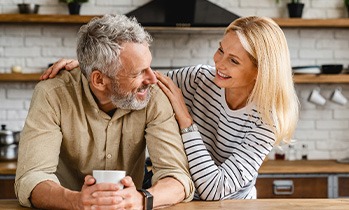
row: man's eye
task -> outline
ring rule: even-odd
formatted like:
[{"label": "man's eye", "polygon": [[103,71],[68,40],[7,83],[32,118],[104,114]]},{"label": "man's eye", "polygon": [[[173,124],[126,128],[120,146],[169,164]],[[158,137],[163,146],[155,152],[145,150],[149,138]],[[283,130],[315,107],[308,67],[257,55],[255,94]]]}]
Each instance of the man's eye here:
[{"label": "man's eye", "polygon": [[141,76],[144,75],[144,74],[146,70],[143,70],[137,74],[134,75],[133,78],[136,78]]}]

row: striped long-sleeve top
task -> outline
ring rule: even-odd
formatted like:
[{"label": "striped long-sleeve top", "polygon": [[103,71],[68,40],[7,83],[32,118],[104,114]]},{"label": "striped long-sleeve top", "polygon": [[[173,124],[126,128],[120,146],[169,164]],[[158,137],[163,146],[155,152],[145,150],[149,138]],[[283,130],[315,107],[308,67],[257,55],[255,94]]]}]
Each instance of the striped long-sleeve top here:
[{"label": "striped long-sleeve top", "polygon": [[249,199],[256,198],[256,190],[254,185],[258,174],[258,171],[265,157],[271,150],[275,141],[275,135],[271,128],[262,122],[254,105],[250,104],[243,108],[238,110],[230,110],[226,102],[225,95],[225,89],[217,86],[213,81],[215,74],[215,68],[207,65],[199,65],[168,72],[168,75],[182,91],[185,101],[193,120],[198,126],[200,132],[190,132],[182,135],[185,151],[187,155],[189,164],[190,172],[196,188],[196,198],[204,200],[241,199]]}]

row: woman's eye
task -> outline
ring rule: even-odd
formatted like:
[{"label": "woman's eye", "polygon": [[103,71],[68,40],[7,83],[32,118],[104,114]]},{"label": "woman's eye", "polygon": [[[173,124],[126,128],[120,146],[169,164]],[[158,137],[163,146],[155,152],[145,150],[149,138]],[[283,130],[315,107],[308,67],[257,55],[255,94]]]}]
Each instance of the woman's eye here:
[{"label": "woman's eye", "polygon": [[231,59],[231,62],[235,64],[239,64],[239,62],[237,60],[233,59]]},{"label": "woman's eye", "polygon": [[218,52],[223,53],[223,49],[222,48],[218,48],[217,52],[218,50]]}]

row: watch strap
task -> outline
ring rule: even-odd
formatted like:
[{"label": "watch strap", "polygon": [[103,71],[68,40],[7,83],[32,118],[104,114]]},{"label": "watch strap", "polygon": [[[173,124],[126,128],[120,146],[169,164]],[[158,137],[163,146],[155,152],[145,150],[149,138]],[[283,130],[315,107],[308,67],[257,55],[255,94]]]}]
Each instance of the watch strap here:
[{"label": "watch strap", "polygon": [[139,189],[141,190],[137,190],[143,193],[144,197],[144,210],[152,210],[153,208],[153,195],[151,193],[144,189]]},{"label": "watch strap", "polygon": [[198,128],[196,124],[194,122],[193,124],[186,128],[182,129],[181,130],[181,134],[184,134],[190,132],[198,131]]}]

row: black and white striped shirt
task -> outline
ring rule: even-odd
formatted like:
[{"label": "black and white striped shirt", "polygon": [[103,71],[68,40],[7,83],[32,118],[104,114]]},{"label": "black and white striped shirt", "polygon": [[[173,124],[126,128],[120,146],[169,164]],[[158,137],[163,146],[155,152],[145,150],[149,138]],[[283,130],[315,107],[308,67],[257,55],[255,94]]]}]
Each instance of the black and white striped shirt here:
[{"label": "black and white striped shirt", "polygon": [[187,106],[194,121],[198,126],[200,132],[191,132],[182,135],[184,146],[188,159],[191,175],[196,187],[196,198],[204,200],[241,199],[247,199],[256,198],[256,190],[254,186],[258,171],[265,157],[271,150],[275,141],[275,136],[269,126],[263,124],[254,105],[250,104],[243,108],[238,110],[230,110],[225,99],[225,89],[217,86],[213,81],[215,74],[215,68],[207,65],[199,65],[168,72],[168,76],[181,88]]}]

